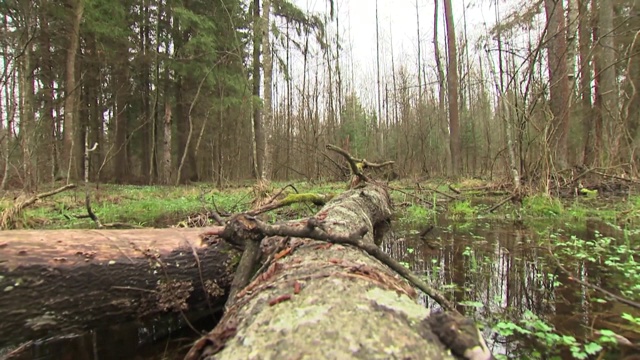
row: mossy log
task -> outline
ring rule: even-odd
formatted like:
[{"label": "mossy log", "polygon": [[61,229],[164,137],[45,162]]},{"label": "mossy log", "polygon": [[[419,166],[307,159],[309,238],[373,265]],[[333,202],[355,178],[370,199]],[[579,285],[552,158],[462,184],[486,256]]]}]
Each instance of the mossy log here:
[{"label": "mossy log", "polygon": [[[277,247],[275,254],[250,284],[239,292],[216,328],[195,343],[186,358],[190,359],[454,359],[433,331],[430,324],[430,309],[418,302],[418,294],[406,281],[380,262],[358,248],[303,238],[268,237],[262,240],[262,249]],[[374,243],[374,238],[379,238],[391,215],[390,199],[384,188],[372,184],[347,191],[328,202],[313,218],[313,223],[329,234],[356,234],[366,227],[363,242]],[[287,223],[291,227],[307,227],[311,218]]]},{"label": "mossy log", "polygon": [[25,341],[103,327],[135,320],[153,320],[171,313],[177,317],[183,313],[208,311],[223,304],[240,253],[223,242],[208,246],[202,245],[199,236],[203,229],[146,229],[142,230],[90,230],[0,231],[0,333],[0,348]]}]

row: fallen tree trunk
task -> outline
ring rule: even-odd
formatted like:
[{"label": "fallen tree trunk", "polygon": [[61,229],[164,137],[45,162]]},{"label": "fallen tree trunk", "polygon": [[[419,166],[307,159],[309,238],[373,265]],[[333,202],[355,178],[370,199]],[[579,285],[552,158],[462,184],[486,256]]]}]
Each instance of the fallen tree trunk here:
[{"label": "fallen tree trunk", "polygon": [[[461,348],[449,341],[458,332],[458,325],[445,320],[434,322],[429,309],[417,303],[417,293],[406,281],[386,266],[357,247],[334,244],[359,237],[361,242],[371,244],[380,237],[391,215],[391,204],[387,192],[380,186],[368,185],[344,193],[327,203],[313,218],[290,222],[285,225],[292,234],[309,233],[307,237],[298,235],[287,237],[272,236],[262,239],[262,249],[272,248],[272,254],[260,273],[228,303],[224,317],[210,333],[197,341],[185,359],[445,359],[454,359],[447,349],[452,348],[460,355],[477,354],[468,344]],[[240,217],[236,223],[230,221],[223,236],[255,237],[265,227],[249,217]],[[325,235],[313,236],[325,239],[321,241],[308,238],[321,231]],[[490,355],[483,357],[467,357],[475,359],[489,359]]]},{"label": "fallen tree trunk", "polygon": [[0,231],[0,328],[0,348],[28,340],[98,328],[134,320],[150,320],[171,312],[178,316],[184,313],[220,308],[230,284],[240,254],[223,241],[207,247],[201,244],[199,236],[203,229],[146,229],[142,230],[88,230]]}]

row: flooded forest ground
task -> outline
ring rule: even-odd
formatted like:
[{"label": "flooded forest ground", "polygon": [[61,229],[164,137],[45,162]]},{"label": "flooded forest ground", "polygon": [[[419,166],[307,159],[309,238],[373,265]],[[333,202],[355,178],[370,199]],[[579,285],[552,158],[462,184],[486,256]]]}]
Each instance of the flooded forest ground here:
[{"label": "flooded forest ground", "polygon": [[[499,358],[619,358],[640,351],[640,310],[633,306],[640,301],[640,185],[628,180],[613,179],[593,186],[575,186],[555,190],[555,196],[535,195],[513,200],[501,185],[477,180],[467,180],[453,184],[444,180],[421,183],[405,181],[388,184],[396,213],[382,247],[397,260],[430,283],[458,305],[458,310],[476,320],[495,355]],[[189,227],[208,226],[210,210],[228,214],[247,210],[256,196],[256,188],[249,185],[217,190],[208,184],[179,187],[92,185],[90,190],[93,212],[105,223],[144,227]],[[96,224],[87,215],[84,189],[80,187],[41,200],[12,215],[9,228],[51,229],[58,228],[93,228]],[[270,195],[293,193],[335,194],[345,190],[345,183],[297,183],[289,185],[273,183]],[[138,329],[139,339],[129,347],[144,345],[152,349],[145,359],[164,357],[169,349],[185,349],[172,340]],[[300,203],[265,214],[270,221],[310,216],[317,210],[313,204]],[[29,196],[6,193],[1,203],[2,210],[10,209]],[[424,295],[421,299],[426,305],[438,306]],[[64,339],[65,349],[75,348]],[[165,335],[169,330],[154,330]],[[115,348],[107,342],[104,348]]]}]

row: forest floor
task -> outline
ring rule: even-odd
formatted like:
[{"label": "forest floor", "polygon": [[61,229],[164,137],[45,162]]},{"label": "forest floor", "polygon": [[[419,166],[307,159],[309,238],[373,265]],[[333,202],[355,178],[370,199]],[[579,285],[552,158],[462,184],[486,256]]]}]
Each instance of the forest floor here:
[{"label": "forest floor", "polygon": [[[395,207],[392,236],[382,245],[399,262],[423,276],[466,309],[465,313],[486,327],[483,331],[498,358],[541,358],[567,351],[575,358],[606,352],[615,359],[618,350],[610,350],[610,344],[626,339],[635,344],[640,343],[640,309],[619,302],[615,295],[640,303],[640,189],[635,182],[623,179],[574,183],[514,200],[508,185],[472,179],[452,182],[446,180],[414,181],[393,181],[387,185]],[[338,194],[347,188],[345,183],[272,183],[269,189],[259,189],[249,182],[218,190],[211,184],[195,184],[187,186],[145,186],[90,184],[89,189],[92,209],[103,224],[123,224],[136,227],[201,227],[213,224],[211,211],[226,216],[252,208],[256,198],[277,199],[292,193]],[[11,224],[14,229],[96,228],[96,223],[89,217],[85,202],[86,187],[82,185],[35,202],[14,214]],[[317,212],[318,204],[297,203],[263,214],[266,220],[283,220],[309,216]],[[12,209],[34,195],[11,190],[0,197],[0,212]],[[59,183],[38,192],[59,188]]]},{"label": "forest floor", "polygon": [[[640,187],[627,186],[623,191],[618,185],[610,186],[613,190],[582,187],[558,192],[560,196],[550,196],[546,194],[529,195],[518,201],[510,201],[510,190],[501,184],[472,179],[468,179],[452,183],[445,180],[431,180],[426,182],[396,181],[387,184],[396,208],[397,218],[406,223],[429,223],[429,219],[440,217],[465,222],[481,219],[510,220],[525,222],[582,220],[586,218],[595,218],[608,222],[625,223],[640,219]],[[93,184],[89,186],[92,210],[103,223],[123,223],[138,227],[183,227],[206,226],[210,210],[224,215],[249,210],[257,194],[256,189],[249,183],[220,190],[209,184],[174,186],[145,186],[102,184]],[[16,216],[12,227],[20,229],[91,228],[95,225],[88,215],[85,203],[86,187],[81,186],[38,201],[27,207]],[[289,193],[335,194],[345,190],[345,184],[336,182],[320,183],[297,182],[293,183],[272,183],[265,197],[276,195],[280,197]],[[290,207],[281,209],[270,215],[274,218],[307,216],[315,212],[313,204],[295,204]],[[18,191],[7,191],[0,198],[0,212],[10,208],[32,196]],[[47,191],[59,186],[51,186],[39,191]]]}]

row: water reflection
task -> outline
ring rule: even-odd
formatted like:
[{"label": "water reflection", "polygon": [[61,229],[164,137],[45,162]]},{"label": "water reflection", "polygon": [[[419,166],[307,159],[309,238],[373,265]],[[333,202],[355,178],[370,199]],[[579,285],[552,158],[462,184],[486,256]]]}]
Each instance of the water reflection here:
[{"label": "water reflection", "polygon": [[[622,329],[618,323],[620,314],[627,312],[640,317],[637,311],[613,301],[597,301],[605,297],[569,279],[558,267],[544,243],[551,238],[553,244],[570,240],[572,235],[584,240],[594,240],[599,236],[623,237],[615,229],[595,221],[588,221],[582,229],[553,228],[546,225],[524,226],[507,222],[488,222],[462,223],[438,218],[438,226],[423,238],[418,235],[420,230],[414,226],[401,226],[397,221],[382,245],[383,249],[421,275],[449,298],[460,304],[457,310],[477,319],[478,323],[488,325],[483,331],[493,352],[513,358],[527,358],[533,349],[544,345],[520,338],[499,336],[490,328],[502,319],[521,319],[529,310],[556,328],[558,333],[578,338],[593,337],[593,329],[606,328],[637,342],[636,333]],[[197,335],[183,323],[142,325],[134,323],[90,332],[85,334],[53,339],[45,343],[34,343],[12,359],[64,360],[69,359],[85,360],[138,359],[148,360],[181,358]],[[596,257],[595,261],[579,260],[564,257],[561,262],[577,278],[616,293],[620,284],[628,280],[604,265],[605,257]],[[212,329],[216,320],[208,315],[202,322],[193,324],[200,330]],[[419,300],[426,306],[439,307],[424,294]],[[183,328],[180,333],[172,333],[176,328]],[[570,358],[568,354],[560,354],[564,358]],[[612,247],[623,245],[615,242]]]},{"label": "water reflection", "polygon": [[[610,329],[622,335],[623,329],[616,323],[623,311],[640,316],[638,311],[613,301],[600,302],[595,300],[604,296],[571,280],[559,268],[555,259],[551,256],[545,243],[550,237],[553,244],[568,240],[572,235],[585,240],[595,240],[596,235],[621,236],[615,229],[596,221],[590,221],[580,230],[555,229],[545,225],[527,227],[509,222],[458,223],[438,218],[438,227],[424,238],[418,236],[419,230],[414,226],[403,226],[396,223],[393,233],[382,245],[394,258],[408,266],[417,274],[421,274],[436,288],[459,304],[458,310],[477,319],[478,323],[493,325],[502,319],[522,319],[527,311],[531,311],[556,329],[557,333],[582,339],[594,337],[593,330],[603,328]],[[619,293],[620,275],[603,270],[603,256],[597,262],[565,258],[560,259],[566,269],[579,279],[604,288],[614,293]],[[544,349],[544,345],[512,337],[506,338],[499,336],[487,326],[483,332],[495,354],[503,354],[511,358],[519,358],[537,346]],[[426,305],[439,307],[424,295],[420,300]],[[625,336],[638,336],[627,332]]]}]

